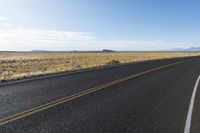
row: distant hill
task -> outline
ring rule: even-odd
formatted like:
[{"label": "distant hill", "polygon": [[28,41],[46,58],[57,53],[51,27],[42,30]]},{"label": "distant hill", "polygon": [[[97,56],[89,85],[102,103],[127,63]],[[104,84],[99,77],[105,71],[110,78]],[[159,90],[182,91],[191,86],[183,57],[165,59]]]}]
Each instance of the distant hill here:
[{"label": "distant hill", "polygon": [[47,50],[33,50],[30,52],[47,52]]},{"label": "distant hill", "polygon": [[200,51],[200,47],[189,47],[191,48],[187,49],[189,51]]},{"label": "distant hill", "polygon": [[103,48],[102,52],[116,52],[114,50],[104,49]]},{"label": "distant hill", "polygon": [[171,50],[173,51],[200,51],[200,47],[191,47],[189,48],[185,48],[187,49],[181,48],[177,48]]}]

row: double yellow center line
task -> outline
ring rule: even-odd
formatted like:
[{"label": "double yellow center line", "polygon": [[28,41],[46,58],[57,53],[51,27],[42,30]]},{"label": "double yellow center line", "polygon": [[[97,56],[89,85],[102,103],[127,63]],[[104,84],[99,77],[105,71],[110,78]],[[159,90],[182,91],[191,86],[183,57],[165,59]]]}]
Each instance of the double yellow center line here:
[{"label": "double yellow center line", "polygon": [[97,91],[102,90],[106,88],[122,82],[138,77],[155,71],[162,69],[182,63],[189,61],[187,60],[183,61],[182,61],[166,65],[158,67],[151,69],[135,74],[125,77],[109,82],[95,87],[78,92],[69,96],[64,97],[48,103],[38,106],[32,108],[21,112],[4,118],[0,119],[0,126],[4,125],[8,123],[12,122],[25,117],[41,111],[44,110],[45,110],[58,105],[66,102],[80,97]]}]

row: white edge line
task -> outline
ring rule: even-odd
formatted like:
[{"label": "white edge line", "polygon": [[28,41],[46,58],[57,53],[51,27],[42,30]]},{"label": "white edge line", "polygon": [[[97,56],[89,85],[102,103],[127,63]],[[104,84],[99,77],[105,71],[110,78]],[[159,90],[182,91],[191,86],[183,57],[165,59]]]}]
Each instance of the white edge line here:
[{"label": "white edge line", "polygon": [[184,131],[184,133],[190,133],[191,124],[192,118],[193,108],[195,99],[196,93],[200,79],[200,74],[195,84],[191,99],[188,112],[186,121]]}]

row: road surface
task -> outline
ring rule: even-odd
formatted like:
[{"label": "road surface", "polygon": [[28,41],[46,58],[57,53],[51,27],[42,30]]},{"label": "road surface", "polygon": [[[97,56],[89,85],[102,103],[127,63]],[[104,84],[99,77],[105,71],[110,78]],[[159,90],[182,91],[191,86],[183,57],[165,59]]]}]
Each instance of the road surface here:
[{"label": "road surface", "polygon": [[6,83],[0,85],[0,133],[190,133],[200,133],[200,85],[198,85],[200,72],[200,57],[189,57],[187,58],[179,58],[159,60],[149,61],[138,63],[133,63],[79,72],[58,74],[18,81],[13,81]]}]

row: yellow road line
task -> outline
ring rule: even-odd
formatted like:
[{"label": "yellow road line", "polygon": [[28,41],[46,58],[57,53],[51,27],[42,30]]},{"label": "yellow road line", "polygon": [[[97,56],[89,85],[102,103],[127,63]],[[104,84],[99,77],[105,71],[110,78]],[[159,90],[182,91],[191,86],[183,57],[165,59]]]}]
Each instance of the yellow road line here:
[{"label": "yellow road line", "polygon": [[32,108],[10,116],[0,119],[0,126],[14,121],[25,117],[41,111],[58,105],[66,102],[77,98],[94,92],[101,90],[119,83],[135,78],[146,74],[149,73],[165,68],[178,64],[183,63],[188,61],[187,59],[186,61],[182,61],[166,65],[162,66],[147,70],[146,71],[135,74],[122,78],[106,83],[89,89],[87,89],[83,91],[78,92],[69,96],[67,96],[63,98],[58,99],[48,103],[38,106]]}]

